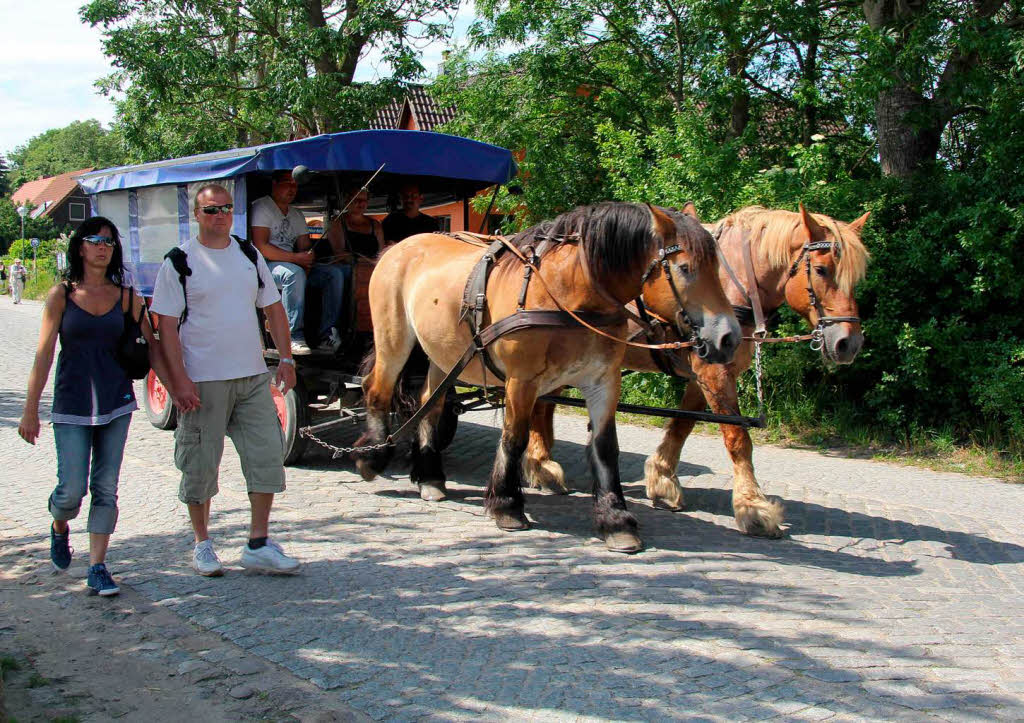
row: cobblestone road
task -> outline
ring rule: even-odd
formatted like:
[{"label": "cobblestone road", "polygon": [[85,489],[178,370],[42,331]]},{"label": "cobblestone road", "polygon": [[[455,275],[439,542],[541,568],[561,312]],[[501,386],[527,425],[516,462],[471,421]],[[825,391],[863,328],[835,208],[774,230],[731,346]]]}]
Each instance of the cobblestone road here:
[{"label": "cobblestone road", "polygon": [[[607,552],[591,533],[588,495],[555,497],[527,494],[531,531],[501,534],[482,512],[482,492],[497,440],[495,413],[464,416],[447,459],[452,499],[438,505],[422,502],[404,474],[365,483],[352,470],[315,453],[288,474],[289,490],[278,499],[273,533],[307,565],[300,578],[251,578],[236,566],[249,515],[237,458],[228,446],[212,531],[229,571],[220,579],[197,578],[187,566],[191,547],[185,510],[177,501],[171,434],[152,429],[140,412],[133,423],[122,477],[120,522],[110,556],[112,571],[141,595],[316,684],[356,710],[378,719],[620,719],[722,718],[1024,720],[1024,534],[1020,525],[1024,486],[792,450],[759,448],[755,464],[767,491],[784,499],[791,529],[780,542],[747,538],[736,533],[729,507],[730,465],[718,437],[692,437],[680,468],[689,508],[684,514],[652,509],[643,497],[642,464],[660,436],[650,429],[621,426],[622,476],[649,549],[631,558]],[[6,297],[0,301],[0,463],[9,471],[0,490],[0,513],[13,529],[47,530],[46,498],[53,484],[55,464],[51,431],[32,449],[15,434],[41,308],[37,303],[14,308]],[[578,490],[590,487],[582,455],[586,431],[582,418],[558,417],[555,454]],[[36,542],[8,537],[3,545]]]}]

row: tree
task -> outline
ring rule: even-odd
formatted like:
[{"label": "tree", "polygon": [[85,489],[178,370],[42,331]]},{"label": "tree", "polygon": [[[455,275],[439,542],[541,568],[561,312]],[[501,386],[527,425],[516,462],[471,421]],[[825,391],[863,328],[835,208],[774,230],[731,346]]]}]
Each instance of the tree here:
[{"label": "tree", "polygon": [[[0,254],[5,253],[15,240],[22,238],[21,229],[22,220],[18,214],[15,205],[7,198],[1,198],[0,203]],[[57,236],[57,231],[50,219],[46,218],[34,219],[26,216],[25,223],[25,238],[36,237],[42,239],[51,239]]]},{"label": "tree", "polygon": [[9,177],[10,169],[6,160],[3,155],[0,155],[0,198],[6,198],[10,193]]},{"label": "tree", "polygon": [[1024,19],[1020,0],[958,0],[897,2],[893,0],[865,0],[862,9],[873,34],[865,70],[877,88],[875,100],[879,157],[883,173],[906,179],[936,161],[945,131],[956,117],[983,111],[993,98],[992,91],[1000,76],[1014,69],[1014,48],[1020,46]]},{"label": "tree", "polygon": [[13,167],[10,173],[10,188],[16,189],[28,181],[89,167],[99,168],[120,165],[125,159],[118,136],[104,129],[97,120],[71,122],[68,126],[48,130],[18,147],[8,155]]},{"label": "tree", "polygon": [[[119,70],[100,84],[103,92],[124,96],[117,108],[123,133],[138,160],[287,139],[291,134],[313,134],[362,127],[375,109],[395,95],[399,83],[422,74],[418,48],[422,41],[448,38],[458,0],[196,0],[186,3],[169,0],[92,0],[80,11],[84,21],[104,29],[104,50]],[[393,72],[390,80],[366,85],[354,83],[357,66],[371,48],[377,48]]]}]

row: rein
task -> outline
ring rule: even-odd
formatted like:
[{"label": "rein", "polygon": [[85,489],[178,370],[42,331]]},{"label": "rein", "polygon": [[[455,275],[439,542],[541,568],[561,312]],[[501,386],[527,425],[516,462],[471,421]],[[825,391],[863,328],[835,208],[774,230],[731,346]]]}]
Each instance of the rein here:
[{"label": "rein", "polygon": [[[551,290],[537,265],[504,237],[497,237],[504,247],[513,253],[528,270],[535,276],[558,309],[566,314],[580,325],[597,334],[613,341],[637,348],[652,349],[680,349],[700,346],[704,341],[686,341],[646,344],[635,342],[612,335],[589,323],[578,314],[566,308],[558,299]],[[642,283],[645,282],[653,266],[663,263],[670,254],[682,250],[681,245],[659,249],[659,258],[654,260],[642,279]],[[578,236],[546,237],[542,241],[557,241],[578,240]],[[623,305],[622,306],[624,313],[645,326],[650,326]],[[669,278],[678,302],[679,296],[669,273]],[[515,313],[528,313],[521,309]],[[603,292],[599,287],[595,286],[599,293]],[[608,294],[604,291],[602,297]],[[526,295],[522,293],[521,300]],[[590,277],[588,268],[586,272]],[[533,256],[538,261],[539,257]]]}]

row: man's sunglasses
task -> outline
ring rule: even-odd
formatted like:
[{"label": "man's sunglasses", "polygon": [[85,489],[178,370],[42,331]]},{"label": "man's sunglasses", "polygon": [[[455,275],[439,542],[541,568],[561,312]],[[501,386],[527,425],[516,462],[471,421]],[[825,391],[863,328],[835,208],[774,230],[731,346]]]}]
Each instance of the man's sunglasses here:
[{"label": "man's sunglasses", "polygon": [[225,204],[221,205],[210,205],[201,207],[202,213],[209,215],[214,215],[218,213],[229,214],[233,213],[233,204]]},{"label": "man's sunglasses", "polygon": [[110,247],[114,247],[116,243],[114,239],[110,237],[98,235],[83,236],[83,241],[93,245],[98,245],[102,244]]}]

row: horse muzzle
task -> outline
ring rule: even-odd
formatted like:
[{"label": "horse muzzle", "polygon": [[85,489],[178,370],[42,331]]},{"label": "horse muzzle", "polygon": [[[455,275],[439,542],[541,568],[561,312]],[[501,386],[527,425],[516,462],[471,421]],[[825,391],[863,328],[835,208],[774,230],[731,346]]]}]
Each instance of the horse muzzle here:
[{"label": "horse muzzle", "polygon": [[698,345],[696,349],[697,354],[707,363],[727,363],[731,362],[742,339],[740,326],[733,315],[729,314],[711,316],[707,323],[701,325],[697,334]]},{"label": "horse muzzle", "polygon": [[860,331],[854,331],[851,324],[832,324],[825,328],[823,336],[822,353],[828,359],[838,364],[852,364],[863,345],[864,337]]}]

